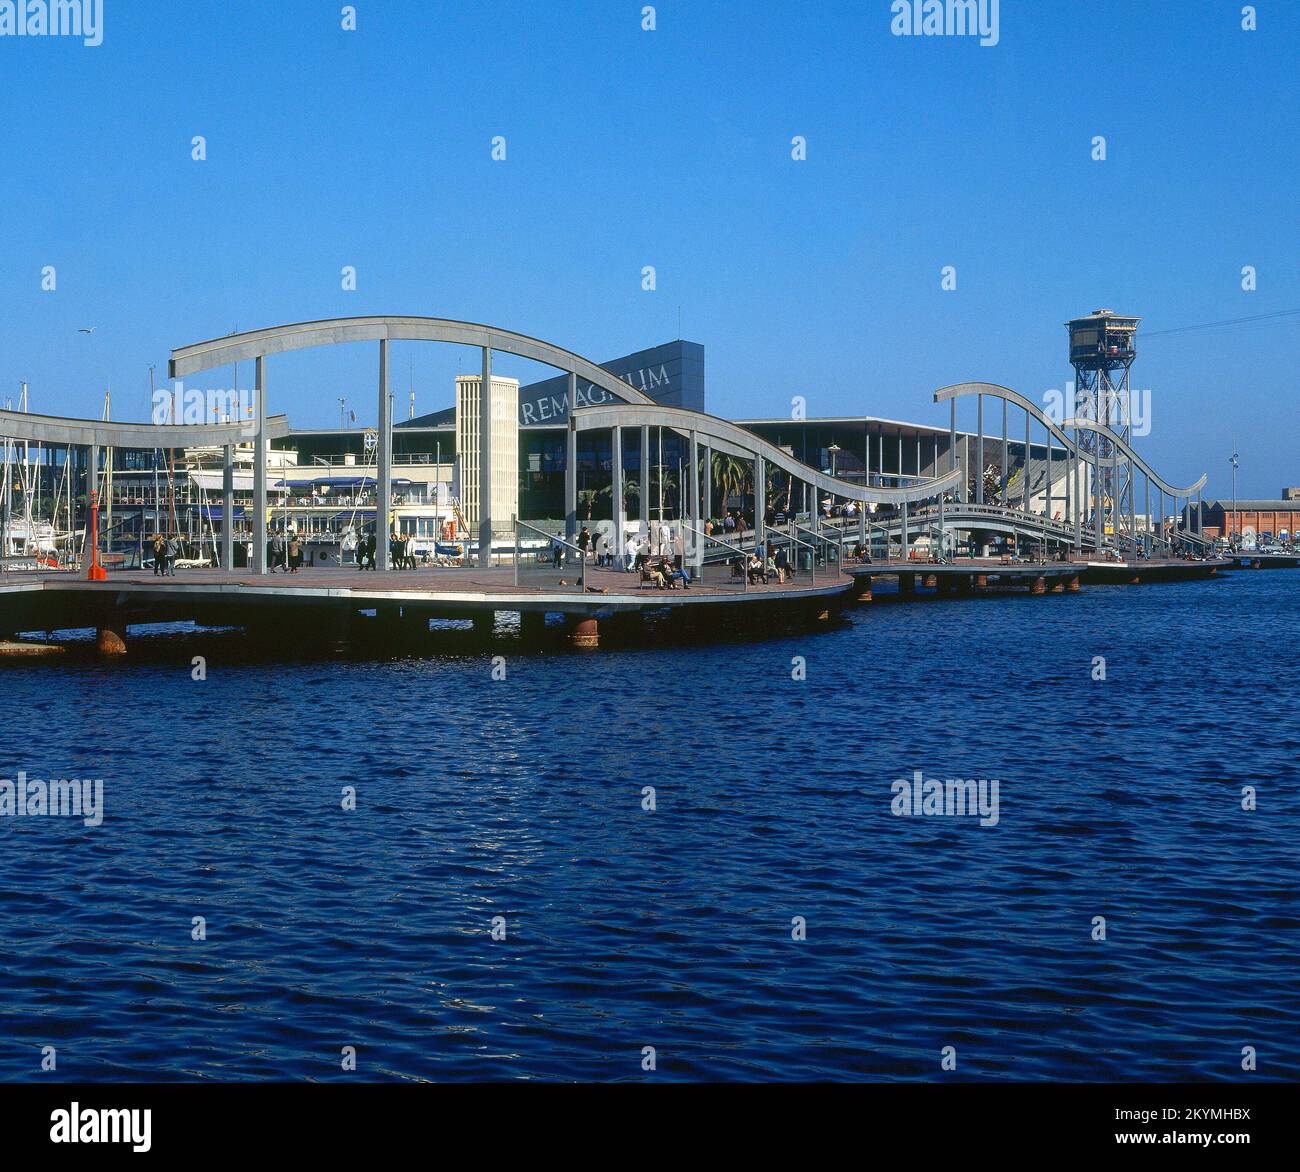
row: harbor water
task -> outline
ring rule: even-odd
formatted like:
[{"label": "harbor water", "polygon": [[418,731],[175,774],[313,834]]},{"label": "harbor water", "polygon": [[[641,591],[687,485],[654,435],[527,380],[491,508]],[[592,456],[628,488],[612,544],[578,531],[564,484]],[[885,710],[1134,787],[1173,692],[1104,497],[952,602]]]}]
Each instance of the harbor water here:
[{"label": "harbor water", "polygon": [[[817,629],[645,639],[637,646],[525,652],[507,632],[484,644],[454,633],[419,656],[386,650],[339,659],[307,647],[253,648],[239,636],[177,633],[136,640],[125,662],[12,663],[0,670],[7,724],[2,778],[102,779],[102,818],[0,816],[0,1080],[180,1080],[1243,1079],[1242,1047],[1255,1047],[1259,1078],[1293,1078],[1300,1031],[1300,907],[1296,877],[1300,574],[1276,570],[1173,585],[1090,587],[1078,594],[875,601]],[[997,781],[997,817],[897,812],[895,783],[921,778]]]}]

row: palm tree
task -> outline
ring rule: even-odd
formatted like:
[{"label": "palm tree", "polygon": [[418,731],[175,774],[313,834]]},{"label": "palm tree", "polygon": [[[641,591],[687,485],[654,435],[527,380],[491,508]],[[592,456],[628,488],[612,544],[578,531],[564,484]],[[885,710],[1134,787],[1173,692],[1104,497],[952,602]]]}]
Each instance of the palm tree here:
[{"label": "palm tree", "polygon": [[675,472],[666,468],[661,470],[660,484],[662,500],[665,508],[671,507],[676,489],[677,476]]},{"label": "palm tree", "polygon": [[720,501],[724,507],[727,500],[734,495],[741,495],[743,504],[743,495],[746,487],[752,479],[752,467],[748,462],[724,453],[715,453],[713,459],[713,478],[720,491]]},{"label": "palm tree", "polygon": [[623,508],[626,514],[634,511],[628,508],[628,498],[636,498],[639,507],[641,492],[639,480],[631,477],[625,470],[622,480]]}]

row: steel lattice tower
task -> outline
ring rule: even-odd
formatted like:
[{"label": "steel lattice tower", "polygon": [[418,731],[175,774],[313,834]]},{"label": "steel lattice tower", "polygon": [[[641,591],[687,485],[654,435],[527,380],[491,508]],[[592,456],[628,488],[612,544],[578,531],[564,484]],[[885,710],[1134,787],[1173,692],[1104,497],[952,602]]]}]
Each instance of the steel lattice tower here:
[{"label": "steel lattice tower", "polygon": [[1134,477],[1132,464],[1111,437],[1131,444],[1132,403],[1129,374],[1136,355],[1135,338],[1139,318],[1116,315],[1112,309],[1100,309],[1087,316],[1066,322],[1070,343],[1070,361],[1075,371],[1076,389],[1075,417],[1095,421],[1102,430],[1077,429],[1075,438],[1082,452],[1092,461],[1093,495],[1090,521],[1099,550],[1108,531],[1117,547],[1135,544],[1135,534],[1127,533],[1133,506]]}]

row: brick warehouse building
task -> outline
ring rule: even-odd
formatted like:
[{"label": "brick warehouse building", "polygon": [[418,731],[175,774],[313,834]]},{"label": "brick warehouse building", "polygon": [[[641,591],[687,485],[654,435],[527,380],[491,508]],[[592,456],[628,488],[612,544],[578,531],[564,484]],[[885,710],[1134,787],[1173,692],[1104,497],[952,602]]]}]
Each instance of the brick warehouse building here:
[{"label": "brick warehouse building", "polygon": [[1276,539],[1295,539],[1300,521],[1300,488],[1285,488],[1280,499],[1237,499],[1235,517],[1232,499],[1203,502],[1204,534],[1209,537],[1232,537],[1250,529],[1257,535],[1267,534]]}]

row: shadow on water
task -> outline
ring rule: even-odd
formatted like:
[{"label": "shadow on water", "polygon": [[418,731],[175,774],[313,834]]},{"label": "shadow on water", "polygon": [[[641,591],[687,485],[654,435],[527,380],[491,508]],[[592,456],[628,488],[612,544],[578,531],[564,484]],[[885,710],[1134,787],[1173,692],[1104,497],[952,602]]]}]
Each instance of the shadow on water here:
[{"label": "shadow on water", "polygon": [[207,627],[189,623],[153,624],[128,628],[128,653],[120,657],[104,656],[97,651],[94,629],[25,634],[19,641],[58,644],[63,654],[37,657],[0,657],[0,670],[57,670],[60,666],[102,664],[129,669],[132,665],[175,664],[202,657],[230,664],[299,664],[329,662],[390,662],[406,660],[456,660],[497,654],[589,657],[603,649],[627,650],[726,646],[782,639],[795,634],[828,634],[849,628],[849,618],[833,612],[828,619],[775,615],[729,615],[686,621],[666,609],[633,616],[600,619],[600,649],[574,648],[564,616],[549,614],[544,628],[523,634],[517,614],[499,613],[490,634],[475,629],[470,620],[432,620],[426,629],[406,626],[394,630],[372,616],[360,616],[350,629],[346,640],[331,641],[310,630],[252,631],[239,627]]}]

